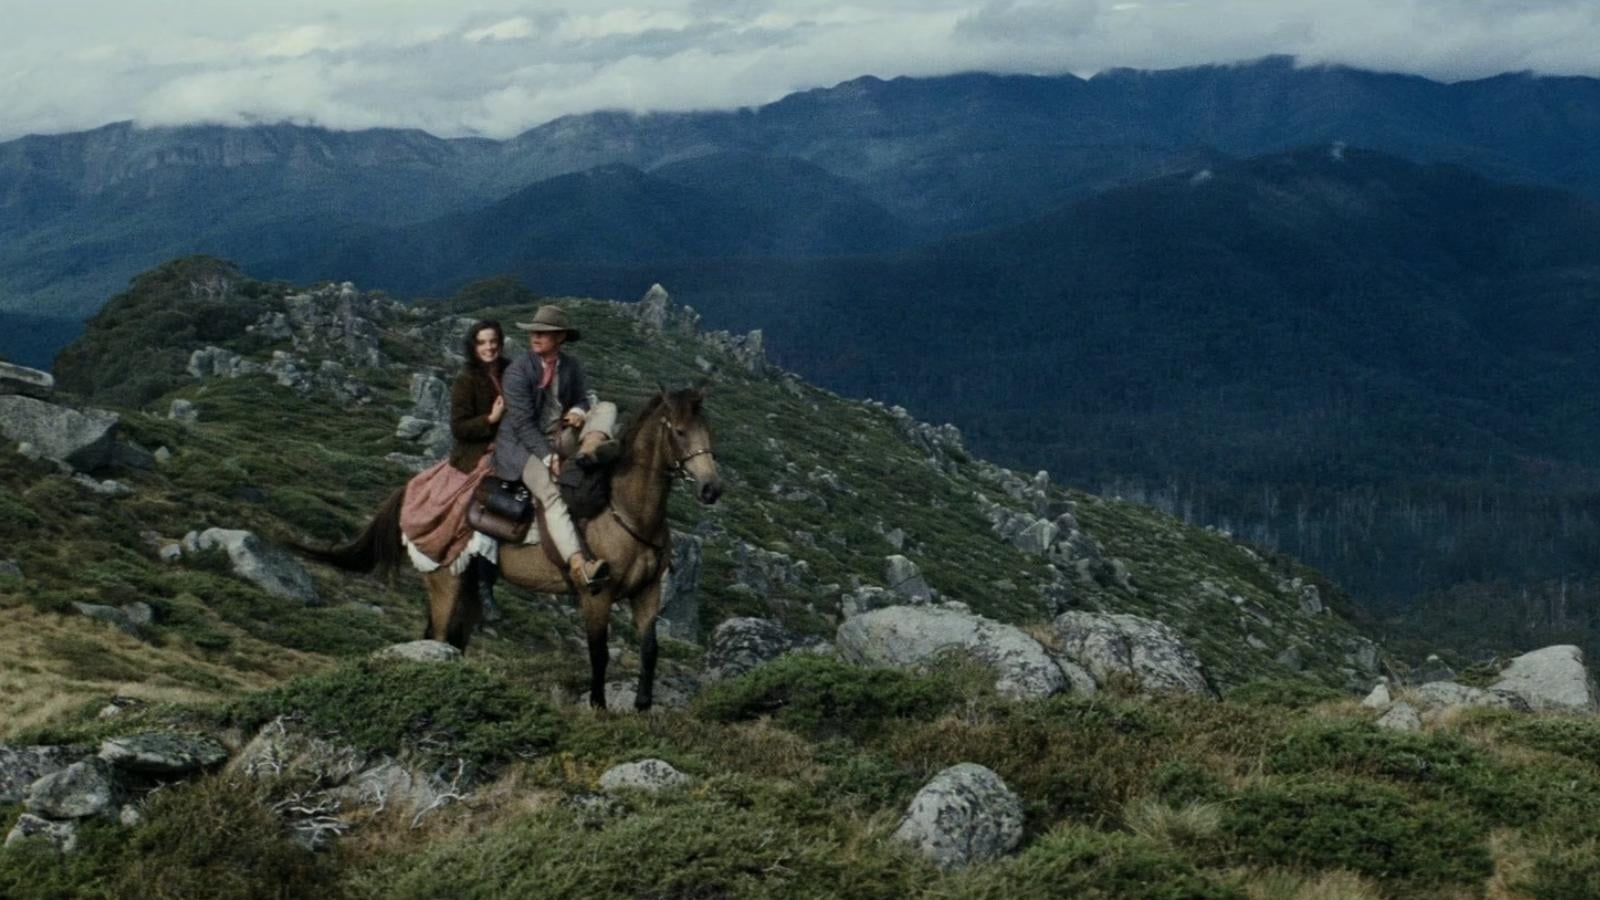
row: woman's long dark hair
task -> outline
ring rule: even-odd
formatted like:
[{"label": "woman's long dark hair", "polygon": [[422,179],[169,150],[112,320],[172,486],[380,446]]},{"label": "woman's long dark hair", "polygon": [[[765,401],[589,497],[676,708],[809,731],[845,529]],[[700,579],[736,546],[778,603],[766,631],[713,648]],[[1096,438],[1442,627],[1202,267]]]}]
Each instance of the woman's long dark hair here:
[{"label": "woman's long dark hair", "polygon": [[482,369],[485,365],[477,358],[475,350],[476,339],[479,332],[486,329],[493,330],[501,346],[502,354],[504,349],[504,334],[501,324],[495,320],[479,320],[472,325],[465,335],[463,345],[465,361],[465,365],[468,369],[477,370]]}]

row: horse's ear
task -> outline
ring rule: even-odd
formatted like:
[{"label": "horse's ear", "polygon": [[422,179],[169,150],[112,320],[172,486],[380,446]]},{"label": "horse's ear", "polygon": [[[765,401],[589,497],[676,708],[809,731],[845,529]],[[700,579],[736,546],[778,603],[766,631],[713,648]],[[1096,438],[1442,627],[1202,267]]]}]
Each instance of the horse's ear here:
[{"label": "horse's ear", "polygon": [[659,394],[662,401],[667,401],[669,397],[669,391],[663,382],[659,381],[657,383]]},{"label": "horse's ear", "polygon": [[712,383],[709,378],[703,378],[696,383],[692,389],[697,398],[702,400],[709,392]]}]

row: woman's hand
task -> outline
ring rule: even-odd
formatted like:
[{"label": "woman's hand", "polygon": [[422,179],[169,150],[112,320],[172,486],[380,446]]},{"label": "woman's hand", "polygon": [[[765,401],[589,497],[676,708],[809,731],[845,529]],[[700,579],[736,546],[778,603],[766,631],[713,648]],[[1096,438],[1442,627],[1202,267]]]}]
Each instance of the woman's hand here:
[{"label": "woman's hand", "polygon": [[491,424],[496,424],[502,419],[505,411],[505,405],[503,396],[497,396],[487,417],[487,421]]}]

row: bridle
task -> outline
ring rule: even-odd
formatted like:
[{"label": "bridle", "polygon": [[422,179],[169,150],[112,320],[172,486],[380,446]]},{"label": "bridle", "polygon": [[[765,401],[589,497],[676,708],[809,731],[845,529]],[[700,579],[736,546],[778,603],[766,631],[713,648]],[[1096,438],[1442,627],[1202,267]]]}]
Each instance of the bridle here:
[{"label": "bridle", "polygon": [[[711,457],[714,462],[717,456],[711,448],[705,447],[677,455],[664,474],[669,479],[676,479],[693,482],[695,479],[685,466],[689,461],[702,455]],[[663,411],[661,418],[661,424],[667,437],[669,453],[677,454],[676,428],[667,412]]]}]

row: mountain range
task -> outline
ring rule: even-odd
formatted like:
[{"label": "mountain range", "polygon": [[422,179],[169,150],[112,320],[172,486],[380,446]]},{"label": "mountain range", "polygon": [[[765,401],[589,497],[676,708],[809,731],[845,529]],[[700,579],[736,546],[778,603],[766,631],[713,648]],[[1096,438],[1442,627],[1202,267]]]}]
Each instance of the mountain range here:
[{"label": "mountain range", "polygon": [[1013,466],[1046,467],[1065,483],[1129,496],[1311,559],[1379,609],[1400,609],[1432,594],[1509,577],[1514,585],[1600,571],[1598,418],[1587,396],[1597,373],[1600,159],[1585,151],[1600,135],[1600,80],[1513,75],[1456,84],[1271,58],[1247,65],[1057,77],[973,75],[850,82],[734,112],[569,116],[501,142],[389,130],[343,133],[292,126],[142,129],[128,125],[0,143],[0,307],[5,334],[0,353],[39,364],[130,275],[178,253],[216,252],[267,278],[353,280],[408,297],[444,296],[480,276],[511,273],[542,293],[635,297],[659,280],[718,327],[765,329],[770,355],[833,390],[901,402],[923,417],[957,421],[980,449]]}]

